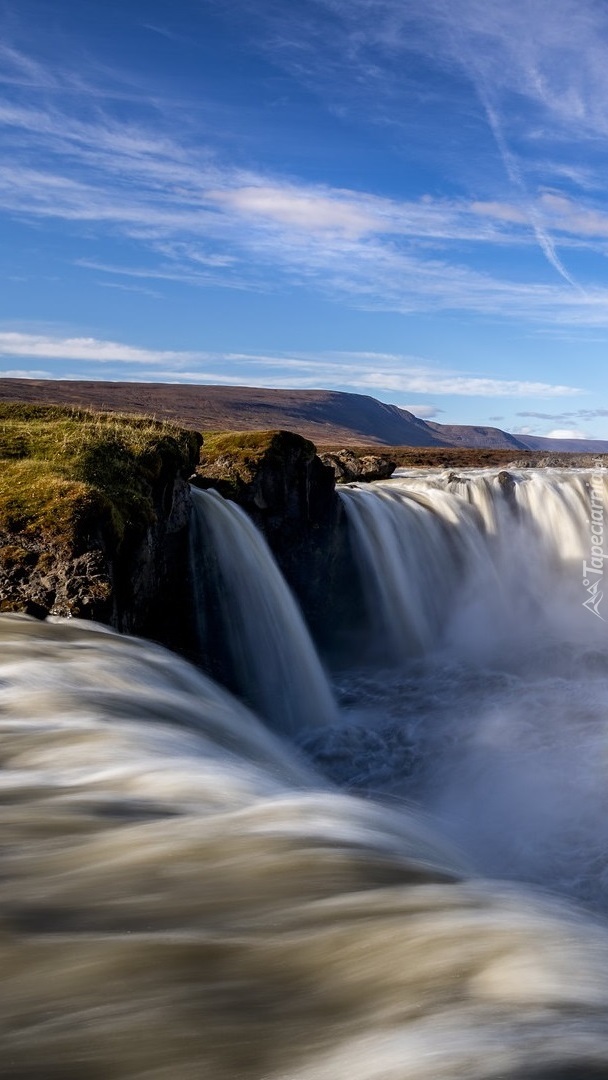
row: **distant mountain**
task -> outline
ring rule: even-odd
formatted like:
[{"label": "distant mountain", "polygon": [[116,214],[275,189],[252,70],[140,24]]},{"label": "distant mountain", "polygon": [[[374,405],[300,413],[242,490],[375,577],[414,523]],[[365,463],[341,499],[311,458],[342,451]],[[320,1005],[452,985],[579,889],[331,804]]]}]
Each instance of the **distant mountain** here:
[{"label": "distant mountain", "polygon": [[510,434],[494,427],[441,424],[422,420],[409,411],[381,402],[370,396],[326,390],[268,389],[237,386],[205,386],[197,385],[15,379],[0,379],[0,401],[21,401],[82,406],[102,410],[152,414],[159,418],[174,420],[201,431],[288,429],[299,433],[320,445],[378,445],[389,446],[483,448],[518,451],[533,450],[551,452],[608,453],[608,441],[576,440],[557,440]]},{"label": "distant mountain", "polygon": [[322,390],[296,390],[168,384],[0,379],[0,399],[78,405],[112,411],[151,413],[160,418],[174,420],[202,431],[273,429],[283,428],[295,431],[319,444],[362,444],[403,445],[437,447],[443,445],[441,436],[422,420],[396,406],[382,403],[369,396]]},{"label": "distant mountain", "polygon": [[511,449],[526,449],[525,445],[518,436],[514,436],[494,427],[455,425],[446,425],[428,422],[426,426],[436,433],[444,445],[448,446],[474,448]]},{"label": "distant mountain", "polygon": [[551,439],[542,437],[518,435],[517,439],[528,449],[538,451],[586,453],[594,453],[603,454],[608,453],[608,441],[599,440],[571,439]]}]

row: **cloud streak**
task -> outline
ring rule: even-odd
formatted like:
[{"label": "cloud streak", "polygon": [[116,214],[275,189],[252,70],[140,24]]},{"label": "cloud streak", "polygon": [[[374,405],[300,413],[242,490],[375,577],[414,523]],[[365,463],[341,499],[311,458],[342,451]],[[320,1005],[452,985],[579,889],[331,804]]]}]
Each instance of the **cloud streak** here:
[{"label": "cloud streak", "polygon": [[[80,78],[51,68],[3,45],[11,99],[0,100],[0,125],[4,147],[0,170],[0,210],[37,228],[60,221],[71,239],[87,238],[74,263],[93,272],[102,287],[145,290],[147,281],[265,291],[299,288],[359,309],[402,313],[461,312],[497,321],[520,319],[535,325],[608,328],[608,291],[603,280],[584,284],[584,294],[555,247],[602,252],[608,235],[608,214],[597,201],[574,199],[555,189],[530,193],[501,104],[506,94],[524,93],[544,111],[551,110],[549,90],[561,48],[573,60],[563,21],[573,15],[576,41],[585,42],[585,23],[568,0],[555,0],[559,18],[548,40],[549,7],[540,0],[513,0],[513,4],[464,0],[455,7],[444,0],[373,0],[318,0],[343,29],[346,35],[329,35],[327,42],[309,28],[304,8],[290,26],[291,45],[274,35],[275,48],[286,52],[297,43],[303,71],[314,45],[330,74],[346,63],[375,84],[404,72],[404,57],[414,52],[437,66],[480,87],[484,112],[514,191],[487,198],[482,194],[399,198],[303,180],[269,169],[239,166],[218,151],[218,140],[176,121],[176,113],[165,115],[152,97],[117,113]],[[588,130],[601,121],[599,109],[591,116],[588,93],[579,95]],[[559,278],[532,262],[536,243]],[[576,110],[573,98],[557,107],[565,126]],[[533,28],[544,28],[538,37],[522,31],[528,17]],[[591,67],[594,79],[601,80],[595,50]],[[346,44],[340,54],[328,58],[337,40]],[[498,254],[503,273],[490,269]],[[513,253],[522,264],[509,273]],[[606,28],[596,15],[593,33]],[[121,258],[107,254],[113,241]]]},{"label": "cloud streak", "polygon": [[530,201],[526,183],[520,166],[507,144],[498,113],[490,101],[487,90],[480,81],[476,87],[508,177],[523,196],[530,224],[541,251],[549,263],[566,282],[574,288],[582,291],[580,286],[567,271],[558,255],[553,241],[545,227],[535,207]]},{"label": "cloud streak", "polygon": [[[490,378],[469,373],[446,371],[432,366],[415,357],[382,353],[327,353],[309,356],[289,354],[223,353],[204,351],[159,350],[87,337],[58,337],[14,331],[0,332],[0,355],[12,358],[83,363],[87,365],[112,368],[119,371],[118,378],[128,381],[132,370],[137,380],[190,382],[261,386],[316,388],[335,387],[372,393],[404,393],[488,397],[574,397],[585,392],[579,387],[526,380]],[[422,414],[429,416],[441,411],[434,407],[422,405]],[[28,377],[46,377],[37,371]]]},{"label": "cloud streak", "polygon": [[[121,277],[174,281],[198,287],[221,285],[229,288],[266,290],[294,286],[321,291],[335,301],[370,310],[388,310],[407,313],[435,310],[464,311],[498,318],[517,317],[539,323],[608,326],[608,288],[588,286],[585,297],[550,281],[512,280],[475,268],[476,251],[513,250],[524,252],[531,247],[530,225],[547,258],[569,286],[575,281],[560,261],[549,233],[553,226],[566,235],[568,244],[603,242],[608,226],[599,208],[582,206],[548,191],[535,201],[528,198],[520,183],[519,202],[457,198],[398,199],[239,168],[220,159],[210,143],[182,141],[161,119],[149,126],[138,116],[122,123],[80,101],[56,91],[52,105],[33,104],[25,88],[22,101],[0,102],[0,125],[6,137],[0,172],[0,207],[21,221],[63,220],[75,236],[93,231],[106,244],[109,237],[128,244],[133,260],[116,265],[99,258],[80,259],[78,263],[108,274],[108,283],[119,284]],[[518,173],[495,116],[496,136],[512,176]],[[36,85],[45,78],[40,64],[29,73]]]}]

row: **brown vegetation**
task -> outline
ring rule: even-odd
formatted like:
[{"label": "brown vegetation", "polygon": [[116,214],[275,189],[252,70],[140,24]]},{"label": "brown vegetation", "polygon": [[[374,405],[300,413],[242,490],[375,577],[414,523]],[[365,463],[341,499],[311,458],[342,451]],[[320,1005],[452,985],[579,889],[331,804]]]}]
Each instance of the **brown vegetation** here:
[{"label": "brown vegetation", "polygon": [[425,423],[393,405],[386,405],[369,396],[323,390],[296,390],[257,388],[238,386],[204,386],[196,385],[0,379],[0,401],[45,402],[133,414],[146,414],[203,432],[270,430],[290,430],[316,443],[339,442],[341,447],[355,443],[385,443],[434,446],[442,444],[441,436],[427,427]]}]

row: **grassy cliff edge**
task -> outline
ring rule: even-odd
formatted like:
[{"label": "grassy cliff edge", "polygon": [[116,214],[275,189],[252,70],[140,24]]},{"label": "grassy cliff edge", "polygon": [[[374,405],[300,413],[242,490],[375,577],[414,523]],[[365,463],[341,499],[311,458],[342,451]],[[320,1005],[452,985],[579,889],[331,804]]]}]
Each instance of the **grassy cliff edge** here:
[{"label": "grassy cliff edge", "polygon": [[[117,578],[112,562],[134,551],[157,521],[164,508],[168,514],[176,478],[188,476],[198,461],[201,437],[176,425],[148,418],[95,413],[80,409],[28,404],[0,403],[0,610],[20,610],[29,589],[29,599],[55,613],[102,616]],[[79,587],[73,579],[89,576],[89,596],[79,595]],[[71,574],[72,584],[60,589],[60,578]]]}]

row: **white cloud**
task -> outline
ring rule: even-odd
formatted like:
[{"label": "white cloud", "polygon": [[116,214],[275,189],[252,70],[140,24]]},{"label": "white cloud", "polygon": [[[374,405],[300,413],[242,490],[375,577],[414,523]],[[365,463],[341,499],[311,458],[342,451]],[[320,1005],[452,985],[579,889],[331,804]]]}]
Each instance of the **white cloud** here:
[{"label": "white cloud", "polygon": [[[156,115],[154,122],[120,122],[104,112],[104,101],[83,109],[81,96],[56,93],[47,98],[24,92],[21,104],[0,102],[0,125],[5,136],[0,174],[0,208],[25,220],[58,219],[79,236],[126,239],[142,251],[141,265],[113,265],[92,257],[79,263],[111,276],[108,284],[118,285],[121,277],[174,281],[198,287],[221,285],[232,288],[265,290],[293,284],[319,290],[328,298],[363,309],[401,312],[462,311],[504,319],[519,318],[539,324],[608,327],[608,290],[602,282],[582,295],[558,280],[512,280],[476,267],[475,249],[483,244],[483,268],[491,264],[487,245],[530,247],[537,239],[552,266],[571,281],[556,252],[550,232],[559,231],[569,244],[601,242],[608,234],[607,217],[599,207],[579,205],[555,192],[529,198],[522,181],[510,202],[508,198],[396,199],[238,168],[214,154],[209,143],[192,145],[185,131]],[[367,43],[385,49],[424,49],[456,19],[446,0],[402,4],[398,1],[332,0],[332,8],[351,26],[350,62],[359,63]],[[462,39],[468,49],[481,33],[498,57],[507,57],[507,45],[524,20],[523,0],[508,5],[462,0]],[[29,70],[21,53],[13,62],[14,73],[38,88],[45,72],[37,63]],[[492,84],[490,65],[481,71],[493,94],[506,76],[499,72]],[[503,157],[516,178],[520,167],[503,140]],[[547,9],[537,0],[532,0],[533,25]],[[512,77],[517,87],[527,82],[516,70]],[[566,0],[556,0],[560,13],[570,9]],[[523,49],[533,49],[526,35],[518,41]],[[444,41],[440,61],[447,64]],[[449,63],[456,63],[452,44]]]},{"label": "white cloud", "polygon": [[385,390],[467,396],[498,397],[513,397],[532,396],[553,397],[572,396],[583,392],[582,390],[562,385],[555,385],[539,382],[494,379],[466,376],[436,377],[432,371],[422,374],[404,372],[400,374],[373,371],[362,375],[350,384],[363,388],[380,387]]},{"label": "white cloud", "polygon": [[0,378],[29,379],[50,379],[54,378],[53,374],[49,371],[37,370],[13,369],[7,370],[0,370]]},{"label": "white cloud", "polygon": [[545,437],[555,439],[573,440],[584,439],[590,439],[589,435],[576,429],[558,428],[550,431]]},{"label": "white cloud", "polygon": [[156,363],[163,364],[173,360],[181,361],[189,358],[193,354],[182,352],[144,349],[115,342],[82,337],[76,338],[54,338],[42,335],[14,332],[0,332],[0,355],[65,360],[76,360],[84,362],[146,364]]},{"label": "white cloud", "polygon": [[432,418],[442,414],[444,410],[434,405],[416,404],[408,404],[400,406],[400,407],[412,413],[419,418],[424,419],[432,419]]},{"label": "white cloud", "polygon": [[316,192],[293,188],[258,186],[250,186],[219,192],[208,192],[209,200],[231,208],[244,216],[269,220],[301,230],[313,232],[337,232],[356,237],[369,233],[384,231],[387,225],[378,214],[366,209],[364,199],[355,200],[350,192],[336,192],[333,197]]},{"label": "white cloud", "polygon": [[[142,369],[156,369],[150,377],[160,380],[191,381],[245,385],[310,388],[339,386],[372,394],[401,393],[490,397],[573,397],[585,392],[577,387],[524,380],[506,380],[447,371],[433,367],[416,357],[377,353],[327,353],[308,356],[290,354],[264,355],[252,353],[219,353],[191,350],[158,350],[88,337],[57,337],[49,335],[6,331],[0,333],[0,356],[80,362],[86,365],[94,364],[120,366],[124,372],[120,377],[127,380],[130,366],[138,379],[147,377]],[[420,406],[418,410],[422,409],[440,411],[434,406]]]},{"label": "white cloud", "polygon": [[[455,255],[461,244],[530,245],[533,241],[528,222],[533,211],[544,231],[567,214],[546,199],[533,208],[505,201],[425,198],[404,200],[257,174],[219,163],[206,146],[186,147],[175,137],[144,126],[110,120],[98,109],[83,119],[67,109],[0,105],[0,122],[6,135],[0,172],[0,208],[26,219],[57,218],[70,223],[71,230],[97,230],[105,242],[114,234],[141,248],[146,265],[113,266],[93,257],[79,261],[118,280],[125,276],[181,282],[199,287],[212,285],[265,290],[287,282],[317,288],[331,298],[361,308],[413,312],[443,309],[574,325],[608,326],[608,289],[600,287],[584,298],[558,283],[516,282],[477,270]],[[588,238],[591,221],[581,219]]]}]

